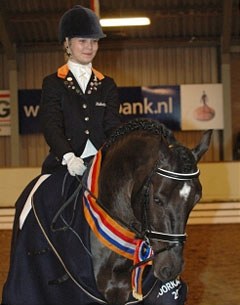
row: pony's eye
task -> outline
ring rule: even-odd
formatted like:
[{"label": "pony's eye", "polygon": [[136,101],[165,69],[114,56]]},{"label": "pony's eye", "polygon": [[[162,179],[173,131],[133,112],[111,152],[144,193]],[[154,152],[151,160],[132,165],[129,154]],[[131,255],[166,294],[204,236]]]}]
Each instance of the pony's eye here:
[{"label": "pony's eye", "polygon": [[159,204],[163,204],[162,203],[159,197],[155,197],[153,198],[155,203]]}]

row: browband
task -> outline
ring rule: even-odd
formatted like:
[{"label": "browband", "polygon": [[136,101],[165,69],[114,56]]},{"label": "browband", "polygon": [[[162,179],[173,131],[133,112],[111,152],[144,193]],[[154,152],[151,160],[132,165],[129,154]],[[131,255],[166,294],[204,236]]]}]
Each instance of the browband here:
[{"label": "browband", "polygon": [[171,179],[180,180],[190,180],[196,178],[200,175],[200,171],[199,168],[196,172],[192,173],[186,173],[188,174],[174,172],[159,168],[158,167],[155,173],[160,175]]}]

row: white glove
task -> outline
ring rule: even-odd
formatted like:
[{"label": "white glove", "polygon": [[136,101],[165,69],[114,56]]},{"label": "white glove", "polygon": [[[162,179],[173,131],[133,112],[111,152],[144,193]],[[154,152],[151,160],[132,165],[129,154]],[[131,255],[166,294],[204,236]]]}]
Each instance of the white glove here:
[{"label": "white glove", "polygon": [[86,169],[86,165],[85,167],[84,162],[80,157],[76,157],[74,153],[70,152],[71,153],[66,153],[63,157],[63,159],[62,164],[65,165],[66,163],[69,172],[71,176],[80,175],[82,176]]}]

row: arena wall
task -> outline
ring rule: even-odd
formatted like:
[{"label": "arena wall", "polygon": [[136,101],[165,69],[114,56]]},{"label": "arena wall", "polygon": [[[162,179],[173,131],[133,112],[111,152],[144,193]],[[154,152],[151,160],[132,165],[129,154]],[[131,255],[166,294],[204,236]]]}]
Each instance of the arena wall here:
[{"label": "arena wall", "polygon": [[[188,224],[240,223],[240,162],[211,162],[209,163],[200,163],[199,166],[201,172],[200,179],[203,189],[202,199],[195,207],[191,213]],[[33,168],[6,168],[0,169],[0,229],[11,229],[14,215],[14,204],[26,185],[35,177],[40,174],[40,168],[37,167]]]}]

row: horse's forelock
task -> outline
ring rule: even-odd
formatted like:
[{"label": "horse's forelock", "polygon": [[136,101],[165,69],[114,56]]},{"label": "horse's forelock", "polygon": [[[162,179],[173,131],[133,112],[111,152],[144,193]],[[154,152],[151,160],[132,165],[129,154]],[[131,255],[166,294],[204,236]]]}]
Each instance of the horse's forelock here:
[{"label": "horse's forelock", "polygon": [[179,161],[177,162],[180,168],[178,170],[183,173],[188,173],[196,169],[196,162],[193,155],[189,149],[183,146],[179,145],[178,145],[174,147],[173,148],[172,152],[173,150],[174,157]]}]

